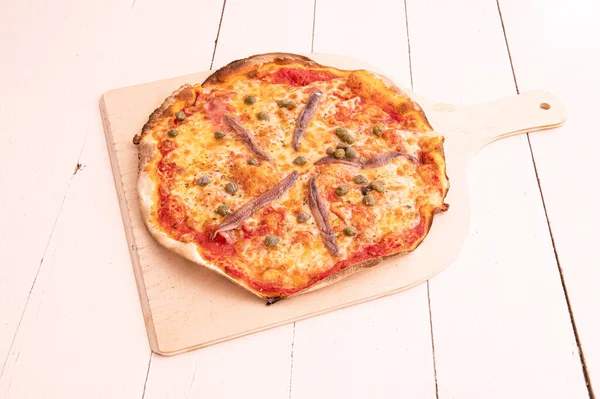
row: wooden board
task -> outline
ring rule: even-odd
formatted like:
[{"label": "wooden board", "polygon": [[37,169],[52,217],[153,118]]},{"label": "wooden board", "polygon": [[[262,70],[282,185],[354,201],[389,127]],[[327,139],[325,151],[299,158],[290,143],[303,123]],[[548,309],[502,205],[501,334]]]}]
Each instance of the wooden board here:
[{"label": "wooden board", "polygon": [[[131,142],[133,135],[138,132],[150,113],[174,90],[184,83],[201,83],[211,72],[204,72],[111,91],[103,95],[100,106],[132,260],[149,339],[152,350],[163,355],[172,355],[388,295],[410,288],[432,277],[457,256],[468,230],[469,212],[469,198],[466,179],[467,166],[474,153],[489,142],[504,137],[529,131],[546,129],[558,126],[566,121],[566,112],[560,101],[547,92],[535,91],[481,105],[457,106],[432,102],[407,91],[423,108],[434,128],[446,137],[445,147],[451,187],[447,199],[450,211],[436,217],[429,235],[416,251],[408,255],[386,261],[376,267],[363,271],[324,289],[279,302],[274,306],[266,307],[264,302],[223,278],[168,251],[158,244],[147,231],[140,215],[136,190],[137,174],[137,148]],[[352,58],[312,53],[310,57],[321,63],[345,69],[376,69],[361,61]]]}]

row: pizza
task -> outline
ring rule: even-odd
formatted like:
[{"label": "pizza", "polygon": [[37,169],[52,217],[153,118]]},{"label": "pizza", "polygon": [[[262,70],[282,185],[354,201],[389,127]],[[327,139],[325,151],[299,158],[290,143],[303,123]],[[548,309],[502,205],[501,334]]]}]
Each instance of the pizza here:
[{"label": "pizza", "polygon": [[342,70],[319,64],[304,56],[272,52],[235,61],[216,71],[201,84],[181,86],[155,110],[134,140],[139,146],[139,169],[138,190],[143,218],[151,234],[166,248],[222,275],[271,303],[281,299],[327,286],[362,269],[377,265],[384,259],[413,251],[427,235],[435,214],[449,208],[444,202],[449,186],[443,148],[444,137],[433,130],[421,108],[404,92],[383,76],[364,70]]}]

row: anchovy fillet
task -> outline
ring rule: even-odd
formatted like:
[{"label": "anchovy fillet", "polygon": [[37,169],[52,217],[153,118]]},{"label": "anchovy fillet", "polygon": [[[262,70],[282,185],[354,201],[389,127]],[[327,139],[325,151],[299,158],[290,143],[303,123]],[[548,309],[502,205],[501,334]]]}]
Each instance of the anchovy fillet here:
[{"label": "anchovy fillet", "polygon": [[419,162],[414,156],[401,152],[393,151],[395,152],[386,152],[380,153],[364,161],[363,166],[364,169],[377,168],[388,164],[394,159],[398,157],[403,156],[414,162]]},{"label": "anchovy fillet", "polygon": [[325,156],[314,163],[315,166],[324,165],[338,163],[357,167],[362,168],[363,164],[360,160],[356,160],[339,159],[332,156]]},{"label": "anchovy fillet", "polygon": [[323,92],[317,90],[310,95],[310,96],[305,107],[298,118],[296,123],[296,127],[293,138],[292,142],[292,146],[295,151],[299,151],[299,141],[301,137],[305,134],[307,127],[314,116],[321,97]]},{"label": "anchovy fillet", "polygon": [[295,171],[289,175],[278,183],[273,187],[258,197],[246,203],[236,211],[227,216],[223,221],[211,235],[210,239],[212,240],[217,234],[235,229],[241,226],[244,221],[250,217],[253,213],[262,208],[271,202],[279,198],[294,185],[298,178],[298,172]]},{"label": "anchovy fillet", "polygon": [[224,118],[225,123],[229,126],[249,149],[258,157],[264,160],[268,161],[272,161],[272,157],[264,150],[259,147],[255,142],[252,137],[249,133],[241,124],[237,119],[229,115],[225,115]]},{"label": "anchovy fillet", "polygon": [[321,235],[324,244],[331,254],[335,256],[339,256],[339,249],[335,235],[329,223],[327,212],[324,202],[320,197],[316,187],[316,178],[312,177],[309,181],[309,206]]}]

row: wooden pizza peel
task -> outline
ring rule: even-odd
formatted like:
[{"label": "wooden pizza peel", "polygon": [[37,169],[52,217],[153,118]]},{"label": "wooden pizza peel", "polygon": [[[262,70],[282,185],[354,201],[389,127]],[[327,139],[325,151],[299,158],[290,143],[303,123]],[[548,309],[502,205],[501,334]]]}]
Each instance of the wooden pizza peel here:
[{"label": "wooden pizza peel", "polygon": [[[407,255],[387,260],[372,268],[362,271],[323,289],[281,301],[272,306],[266,306],[264,301],[213,272],[169,252],[151,237],[143,222],[136,189],[138,170],[137,146],[132,144],[133,136],[138,133],[150,114],[167,96],[184,83],[200,83],[213,72],[209,71],[108,91],[101,97],[100,106],[111,162],[151,350],[162,355],[170,356],[392,294],[408,289],[431,278],[457,257],[468,232],[470,215],[469,194],[467,184],[467,167],[472,156],[485,145],[503,137],[561,126],[566,120],[566,110],[557,98],[545,91],[534,91],[480,105],[452,105],[433,102],[406,90],[409,95],[421,105],[434,129],[444,135],[448,174],[451,186],[446,201],[451,206],[447,212],[436,215],[429,234],[417,250]],[[385,74],[364,62],[346,57],[323,54],[306,55],[322,64],[344,69],[366,69]]]}]

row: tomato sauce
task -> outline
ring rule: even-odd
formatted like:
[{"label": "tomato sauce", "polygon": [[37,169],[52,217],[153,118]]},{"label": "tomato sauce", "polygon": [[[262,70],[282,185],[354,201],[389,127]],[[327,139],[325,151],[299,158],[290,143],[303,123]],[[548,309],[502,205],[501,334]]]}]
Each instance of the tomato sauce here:
[{"label": "tomato sauce", "polygon": [[197,244],[208,251],[207,258],[210,260],[214,260],[215,258],[232,257],[236,255],[236,251],[235,247],[233,243],[227,243],[224,237],[220,235],[216,235],[213,240],[210,240],[210,236],[212,229],[196,234],[195,241]]},{"label": "tomato sauce", "polygon": [[305,86],[316,81],[328,81],[338,77],[338,76],[329,71],[311,70],[307,70],[299,68],[281,68],[275,72],[265,76],[265,80],[266,80],[272,83],[286,84],[294,86]]}]

